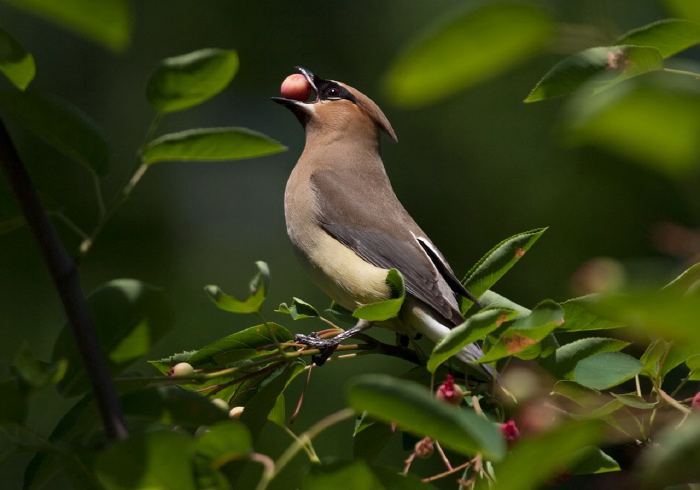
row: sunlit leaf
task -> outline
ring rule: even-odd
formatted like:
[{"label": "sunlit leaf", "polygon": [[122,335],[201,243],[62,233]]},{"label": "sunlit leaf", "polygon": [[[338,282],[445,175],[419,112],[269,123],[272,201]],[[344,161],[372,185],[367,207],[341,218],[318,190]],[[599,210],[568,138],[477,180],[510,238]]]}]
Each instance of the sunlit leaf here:
[{"label": "sunlit leaf", "polygon": [[179,432],[171,431],[152,431],[134,435],[123,441],[113,443],[96,456],[95,470],[100,481],[107,490],[162,489],[196,490],[191,461],[195,445],[193,440]]},{"label": "sunlit leaf", "polygon": [[283,302],[276,311],[289,314],[292,318],[294,320],[316,317],[320,316],[317,310],[310,304],[298,298],[294,297],[290,306]]},{"label": "sunlit leaf", "polygon": [[563,310],[555,301],[545,300],[540,303],[527,315],[520,315],[501,335],[497,342],[476,362],[483,363],[490,362],[519,353],[529,348],[545,338],[563,322]]},{"label": "sunlit leaf", "polygon": [[568,57],[556,64],[535,87],[524,102],[534,102],[557,96],[567,95],[584,90],[596,93],[607,89],[626,80],[651,71],[663,69],[663,57],[657,48],[622,45],[591,48]]},{"label": "sunlit leaf", "polygon": [[3,0],[6,2],[24,9],[53,22],[58,25],[71,30],[114,51],[122,51],[129,45],[132,25],[130,3],[126,0],[101,0],[97,3],[93,0]]},{"label": "sunlit leaf", "polygon": [[567,130],[571,142],[578,145],[589,144],[598,146],[673,177],[680,177],[697,168],[697,163],[700,156],[700,138],[696,138],[700,131],[700,87],[692,78],[662,74],[652,74],[616,86],[593,97],[582,94],[572,100],[568,110]]},{"label": "sunlit leaf", "polygon": [[510,320],[516,316],[519,312],[498,308],[486,308],[468,318],[464,323],[450,330],[450,332],[437,343],[432,352],[427,364],[427,370],[433,372],[444,362],[463,348],[477,340],[483,339],[486,335],[495,330],[505,322]]},{"label": "sunlit leaf", "polygon": [[148,164],[164,161],[211,161],[234,160],[258,157],[272,154],[286,150],[285,146],[263,134],[246,128],[228,127],[224,128],[193,129],[164,135],[148,143],[142,155],[143,161]]},{"label": "sunlit leaf", "polygon": [[293,340],[291,333],[285,328],[275,323],[268,322],[267,324],[258,325],[230,335],[203,347],[187,358],[186,361],[196,368],[224,367],[230,363],[260,356],[268,355],[276,350],[275,345],[275,339],[279,342],[289,342]]},{"label": "sunlit leaf", "polygon": [[204,49],[197,51],[166,59],[161,62],[149,79],[146,88],[146,95],[150,103],[158,112],[165,113],[181,110],[197,105],[209,99],[222,91],[231,81],[238,70],[239,62],[237,53],[233,50],[211,49]]},{"label": "sunlit leaf", "polygon": [[249,297],[244,300],[240,300],[232,296],[225,294],[218,286],[210,285],[205,287],[205,291],[218,307],[224,310],[236,313],[254,313],[260,310],[269,290],[270,278],[270,273],[268,265],[262,261],[256,261],[258,272],[249,283],[249,289],[250,293]]},{"label": "sunlit leaf", "polygon": [[582,360],[577,364],[573,374],[573,379],[584,386],[595,389],[606,389],[620,384],[632,378],[640,372],[642,368],[642,363],[633,357],[623,353],[617,352],[602,352],[593,355]]},{"label": "sunlit leaf", "polygon": [[561,347],[556,350],[553,356],[549,356],[541,361],[542,366],[560,378],[565,379],[571,379],[576,366],[581,360],[591,356],[600,352],[612,352],[621,350],[630,344],[617,339],[589,337],[572,342]]},{"label": "sunlit leaf", "polygon": [[558,329],[558,331],[585,331],[609,329],[623,327],[621,324],[600,316],[591,311],[590,305],[594,303],[598,297],[597,295],[589,295],[567,300],[559,304],[564,309],[564,323]]},{"label": "sunlit leaf", "polygon": [[657,48],[661,53],[663,58],[667,58],[683,50],[700,43],[700,24],[681,19],[664,19],[642,27],[633,30],[626,33],[617,40],[616,44],[626,45],[647,46]]},{"label": "sunlit leaf", "polygon": [[[532,246],[546,230],[546,228],[540,228],[515,235],[499,243],[479,260],[466,275],[462,281],[466,288],[474,297],[478,298],[493,286]],[[465,312],[473,303],[466,298],[462,298],[462,311]]]},{"label": "sunlit leaf", "polygon": [[[121,279],[108,282],[88,297],[88,306],[92,315],[94,328],[101,346],[107,358],[112,374],[117,374],[149,351],[155,343],[171,329],[174,322],[172,309],[161,290],[133,279]],[[68,371],[58,386],[61,393],[67,396],[85,393],[90,389],[86,369],[78,352],[70,329],[67,324],[61,332],[53,350],[53,363],[63,359],[68,359]]]},{"label": "sunlit leaf", "polygon": [[498,75],[529,58],[545,48],[551,37],[553,24],[549,16],[537,7],[520,3],[502,2],[483,2],[450,12],[448,16],[431,25],[408,46],[390,68],[384,79],[385,90],[388,97],[398,104],[412,106],[430,103],[449,96],[458,91]]},{"label": "sunlit leaf", "polygon": [[573,467],[580,461],[589,456],[583,449],[598,442],[602,435],[601,425],[595,421],[585,421],[587,422],[570,423],[531,438],[521,440],[501,464],[496,466],[497,486],[498,490],[520,490],[524,488],[539,488],[541,484]]},{"label": "sunlit leaf", "polygon": [[395,317],[399,313],[405,297],[405,286],[403,277],[399,271],[395,269],[390,269],[387,275],[386,281],[392,291],[392,298],[387,300],[382,301],[361,306],[353,312],[353,317],[370,321],[384,321]]},{"label": "sunlit leaf", "polygon": [[0,69],[5,75],[15,86],[21,90],[25,90],[34,77],[36,69],[33,56],[20,44],[4,30],[0,29]]},{"label": "sunlit leaf", "polygon": [[348,399],[351,407],[358,412],[366,412],[373,417],[388,423],[396,423],[401,429],[421,437],[428,436],[438,441],[444,446],[464,454],[474,454],[480,451],[486,459],[500,460],[505,452],[505,444],[500,432],[494,425],[470,410],[464,410],[441,401],[425,388],[418,384],[384,375],[366,375],[353,379],[348,390]]},{"label": "sunlit leaf", "polygon": [[0,92],[0,108],[5,110],[11,115],[19,119],[25,127],[62,153],[82,164],[99,175],[104,176],[109,172],[112,162],[112,155],[104,133],[93,120],[74,106],[63,100],[53,96],[31,92],[20,93],[22,92]]}]

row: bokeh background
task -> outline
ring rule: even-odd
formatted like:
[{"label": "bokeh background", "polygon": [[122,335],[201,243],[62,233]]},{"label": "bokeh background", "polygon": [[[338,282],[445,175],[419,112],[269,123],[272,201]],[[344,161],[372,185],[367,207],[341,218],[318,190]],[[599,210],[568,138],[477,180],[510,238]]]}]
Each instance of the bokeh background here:
[{"label": "bokeh background", "polygon": [[[285,233],[283,197],[286,180],[304,145],[304,134],[293,115],[268,99],[278,94],[281,81],[299,64],[323,77],[343,81],[366,93],[382,107],[398,135],[399,143],[383,141],[383,159],[397,195],[461,276],[496,243],[516,233],[548,225],[549,231],[498,285],[497,292],[529,308],[546,297],[560,301],[576,295],[571,279],[585,262],[602,255],[620,261],[628,276],[664,280],[683,268],[684,257],[674,257],[658,238],[659,224],[674,223],[691,229],[698,225],[697,172],[676,180],[606,149],[569,145],[560,125],[566,110],[566,98],[525,105],[522,100],[553,64],[568,53],[610,41],[627,30],[668,16],[661,3],[648,0],[564,2],[534,1],[581,35],[569,47],[561,44],[499,76],[431,105],[408,110],[391,104],[381,82],[389,66],[415,35],[464,1],[438,0],[422,2],[399,0],[328,2],[309,0],[291,2],[158,0],[133,2],[133,41],[123,54],[114,53],[0,1],[0,24],[34,54],[38,69],[31,88],[64,97],[95,119],[109,136],[117,165],[103,183],[107,198],[113,195],[128,175],[154,114],[144,96],[145,81],[160,59],[212,46],[238,50],[241,66],[233,83],[222,94],[198,107],[165,117],[158,134],[195,127],[244,126],[264,133],[289,146],[288,152],[246,161],[205,163],[166,162],[153,167],[114,217],[80,267],[86,292],[113,278],[134,277],[163,288],[177,313],[174,331],[154,348],[152,359],[192,349],[257,323],[255,317],[230,314],[217,309],[204,293],[203,286],[214,283],[232,294],[244,296],[257,259],[266,261],[272,270],[272,286],[266,309],[267,318],[302,333],[322,327],[311,320],[295,322],[273,311],[279,303],[297,296],[323,309],[329,302],[298,267]],[[0,357],[8,360],[22,343],[28,343],[39,358],[47,359],[64,320],[58,298],[26,227],[0,237]],[[7,123],[40,192],[86,230],[98,216],[89,172],[57,152],[8,117]],[[362,372],[403,373],[409,366],[401,360],[367,358],[331,364],[315,373],[305,403],[322,411],[303,410],[295,430],[344,405],[342,385],[349,376]],[[49,391],[41,408],[31,415],[40,431],[49,430],[68,404]],[[317,451],[339,457],[350,454],[349,437],[321,436]],[[267,428],[266,436],[271,454],[288,441],[278,428]],[[0,470],[0,481],[18,484],[20,464]],[[69,250],[75,250],[80,240],[59,222],[57,226]],[[144,373],[152,372],[144,361],[133,368]],[[12,88],[1,79],[0,90]],[[685,54],[698,60],[697,50]]]}]

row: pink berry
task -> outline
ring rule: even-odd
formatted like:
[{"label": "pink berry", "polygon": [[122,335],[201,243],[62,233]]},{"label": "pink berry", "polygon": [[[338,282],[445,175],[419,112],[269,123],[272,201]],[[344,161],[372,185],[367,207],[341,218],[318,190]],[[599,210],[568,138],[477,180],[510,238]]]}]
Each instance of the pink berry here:
[{"label": "pink berry", "polygon": [[281,86],[281,95],[286,98],[304,102],[309,98],[312,89],[310,84],[304,76],[300,74],[294,74],[287,77],[283,82]]}]

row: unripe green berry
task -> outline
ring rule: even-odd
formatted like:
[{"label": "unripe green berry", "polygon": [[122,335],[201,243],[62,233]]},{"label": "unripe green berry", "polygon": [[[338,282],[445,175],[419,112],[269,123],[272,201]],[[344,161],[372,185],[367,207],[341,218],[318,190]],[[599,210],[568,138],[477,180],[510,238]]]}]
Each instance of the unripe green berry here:
[{"label": "unripe green berry", "polygon": [[172,370],[174,376],[190,376],[194,374],[195,370],[191,364],[184,362],[176,364],[173,368],[173,372]]}]

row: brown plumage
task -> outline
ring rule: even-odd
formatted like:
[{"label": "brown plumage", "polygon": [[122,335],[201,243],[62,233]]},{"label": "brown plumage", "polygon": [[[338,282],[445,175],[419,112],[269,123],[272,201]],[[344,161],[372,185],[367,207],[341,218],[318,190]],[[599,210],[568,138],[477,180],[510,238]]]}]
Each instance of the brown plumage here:
[{"label": "brown plumage", "polygon": [[[451,328],[464,321],[455,295],[460,294],[474,300],[458,280],[446,260],[400,203],[393,190],[379,153],[380,132],[384,131],[396,141],[396,136],[387,118],[374,102],[356,89],[339,82],[322,79],[300,68],[316,94],[316,100],[309,102],[274,97],[293,112],[305,128],[306,145],[288,181],[285,194],[285,211],[288,233],[300,261],[315,282],[335,301],[351,311],[364,304],[390,298],[390,290],[386,283],[388,269],[397,268],[405,278],[407,297],[398,320],[382,324],[406,334],[418,331],[437,342]],[[465,361],[475,360],[483,354],[477,345],[470,345],[458,355]]]}]

